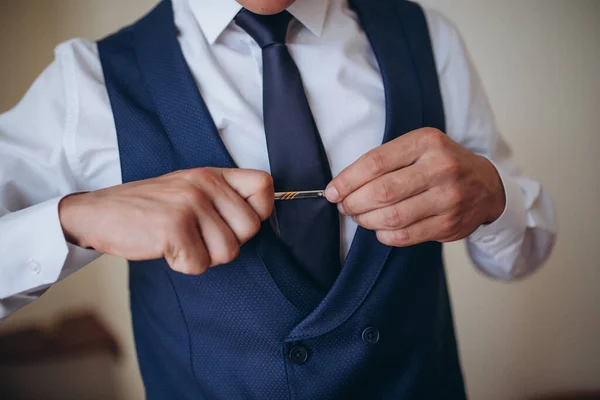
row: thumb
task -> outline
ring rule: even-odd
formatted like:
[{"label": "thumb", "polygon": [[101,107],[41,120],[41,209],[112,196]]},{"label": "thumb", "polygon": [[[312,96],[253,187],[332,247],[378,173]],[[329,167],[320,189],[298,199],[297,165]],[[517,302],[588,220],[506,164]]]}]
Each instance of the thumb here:
[{"label": "thumb", "polygon": [[274,186],[272,177],[267,173],[263,171],[250,169],[221,169],[222,176],[229,186],[239,194],[255,211],[262,221],[268,219],[272,213],[274,205]]}]

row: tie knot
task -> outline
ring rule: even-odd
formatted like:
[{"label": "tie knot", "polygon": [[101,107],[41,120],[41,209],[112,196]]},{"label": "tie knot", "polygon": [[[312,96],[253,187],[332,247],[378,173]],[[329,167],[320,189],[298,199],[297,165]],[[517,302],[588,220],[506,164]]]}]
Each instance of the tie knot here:
[{"label": "tie knot", "polygon": [[257,43],[263,49],[273,44],[285,44],[288,27],[292,17],[290,13],[286,11],[271,15],[261,15],[253,13],[244,8],[235,18],[236,24],[246,31]]}]

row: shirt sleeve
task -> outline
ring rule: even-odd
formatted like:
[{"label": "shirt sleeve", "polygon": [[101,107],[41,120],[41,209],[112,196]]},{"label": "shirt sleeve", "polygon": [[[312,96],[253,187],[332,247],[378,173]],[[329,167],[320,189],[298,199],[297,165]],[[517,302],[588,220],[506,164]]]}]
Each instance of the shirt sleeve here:
[{"label": "shirt sleeve", "polygon": [[64,52],[57,51],[55,60],[36,80],[23,98],[12,110],[0,115],[0,320],[39,297],[48,287],[90,262],[99,255],[95,252],[77,247],[66,242],[59,219],[58,204],[64,196],[78,191],[73,166],[74,150],[65,139],[66,133],[76,128],[76,93],[74,84],[72,59]]},{"label": "shirt sleeve", "polygon": [[455,27],[437,12],[426,10],[437,65],[447,124],[447,134],[455,141],[471,151],[487,158],[494,164],[504,185],[506,200],[505,210],[499,219],[492,223],[481,227],[466,239],[467,247],[471,259],[482,272],[498,279],[509,281],[530,275],[544,263],[550,254],[555,241],[556,231],[555,213],[552,201],[540,183],[530,178],[522,176],[507,144],[498,131],[490,105],[477,72],[474,67],[463,41]]}]

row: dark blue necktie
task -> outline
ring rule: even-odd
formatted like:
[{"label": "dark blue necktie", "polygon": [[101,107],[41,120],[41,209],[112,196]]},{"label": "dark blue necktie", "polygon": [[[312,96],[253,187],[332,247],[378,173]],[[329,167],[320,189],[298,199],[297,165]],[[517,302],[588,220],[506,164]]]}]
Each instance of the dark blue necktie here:
[{"label": "dark blue necktie", "polygon": [[[270,164],[276,192],[324,189],[332,178],[328,162],[304,89],[300,74],[285,44],[287,32],[292,16],[286,11],[273,15],[259,15],[243,9],[234,21],[251,36],[262,49],[263,69],[263,105],[265,129]],[[340,270],[340,241],[338,209],[324,198],[286,201],[276,203],[276,214],[281,237],[297,261],[312,278],[324,289],[329,288],[335,280]]]}]

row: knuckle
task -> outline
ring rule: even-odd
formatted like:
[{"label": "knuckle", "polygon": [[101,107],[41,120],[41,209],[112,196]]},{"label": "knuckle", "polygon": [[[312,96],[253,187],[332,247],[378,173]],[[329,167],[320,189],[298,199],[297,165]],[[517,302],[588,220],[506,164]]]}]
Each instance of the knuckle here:
[{"label": "knuckle", "polygon": [[451,207],[458,207],[464,202],[465,198],[465,196],[463,192],[460,188],[456,186],[451,186],[446,192],[446,198],[448,202]]},{"label": "knuckle", "polygon": [[460,223],[460,219],[457,215],[453,214],[450,214],[443,220],[440,227],[440,231],[444,233],[444,236],[452,235],[453,234],[459,229]]},{"label": "knuckle", "polygon": [[367,167],[373,175],[379,176],[385,169],[386,161],[383,151],[379,149],[375,149],[368,155],[367,160]]},{"label": "knuckle", "polygon": [[162,253],[167,260],[172,270],[187,275],[199,275],[205,273],[210,266],[210,257],[206,249],[202,246],[198,247],[190,243],[183,230],[178,230],[171,234],[167,234],[162,243]]},{"label": "knuckle", "polygon": [[192,204],[203,204],[209,201],[208,197],[203,191],[196,187],[192,185],[188,185],[183,192],[183,195],[188,202]]},{"label": "knuckle", "polygon": [[196,261],[195,268],[197,272],[197,274],[202,274],[204,273],[210,268],[211,260],[207,250],[206,249],[202,249],[198,255],[198,260]]},{"label": "knuckle", "polygon": [[171,262],[170,267],[173,271],[181,273],[181,274],[190,275],[189,266],[186,264],[180,262],[178,263],[172,263]]},{"label": "knuckle", "polygon": [[447,139],[445,134],[439,130],[435,128],[429,128],[424,128],[424,136],[429,144],[432,145],[436,145],[443,146],[445,143],[446,139]]},{"label": "knuckle", "polygon": [[392,228],[402,226],[403,220],[403,219],[400,212],[397,207],[391,207],[386,212],[385,218],[384,216],[386,226]]},{"label": "knuckle", "polygon": [[448,178],[455,179],[459,178],[461,174],[461,164],[459,160],[450,156],[445,158],[443,162],[443,172]]},{"label": "knuckle", "polygon": [[233,245],[228,246],[227,250],[224,255],[225,257],[223,264],[229,263],[235,260],[238,256],[240,251],[240,247],[236,243],[235,245],[231,244]]},{"label": "knuckle", "polygon": [[275,202],[271,201],[270,202],[261,207],[258,207],[258,210],[255,210],[259,219],[259,229],[260,227],[260,222],[267,220],[272,215],[274,207],[274,203]]},{"label": "knuckle", "polygon": [[391,201],[393,197],[393,189],[391,184],[384,180],[380,180],[382,181],[375,185],[373,192],[374,201],[382,203],[387,203]]},{"label": "knuckle", "polygon": [[164,254],[166,259],[167,259],[172,270],[183,274],[190,275],[195,273],[195,271],[189,260],[188,254],[186,249],[177,245],[177,238],[171,238],[175,241],[165,242],[164,249]]},{"label": "knuckle", "polygon": [[261,222],[258,216],[254,215],[256,216],[248,218],[246,222],[243,230],[241,233],[241,238],[243,242],[247,241],[256,235],[259,231],[261,226]]},{"label": "knuckle", "polygon": [[355,213],[356,207],[352,198],[348,198],[342,202],[340,207],[343,211],[344,214],[352,216],[357,215],[356,211]]},{"label": "knuckle", "polygon": [[200,275],[203,274],[208,271],[208,270],[210,266],[210,261],[207,259],[199,262],[198,263],[195,267],[196,271],[196,274]]},{"label": "knuckle", "polygon": [[398,246],[404,245],[410,241],[410,233],[408,229],[401,229],[394,231],[392,235],[392,241],[393,245]]},{"label": "knuckle", "polygon": [[198,168],[190,171],[192,180],[196,181],[201,183],[203,187],[215,187],[220,185],[222,180],[219,174],[217,174],[213,168]]},{"label": "knuckle", "polygon": [[196,168],[186,171],[186,172],[189,177],[198,180],[202,180],[206,178],[207,176],[211,175],[211,172],[209,168]]},{"label": "knuckle", "polygon": [[334,178],[335,188],[339,190],[339,194],[348,193],[351,188],[351,186],[350,182],[345,173],[343,173]]},{"label": "knuckle", "polygon": [[227,264],[231,262],[236,259],[239,254],[240,248],[239,250],[239,245],[231,243],[225,245],[217,251],[215,253],[212,258],[213,265],[220,265]]},{"label": "knuckle", "polygon": [[261,226],[261,219],[257,216],[253,218],[250,223],[250,230],[249,232],[251,237],[255,236],[260,230]]},{"label": "knuckle", "polygon": [[265,192],[269,192],[273,191],[274,184],[272,176],[266,172],[262,171],[258,171],[257,174],[257,183],[258,189],[263,191]]},{"label": "knuckle", "polygon": [[196,275],[201,273],[196,267],[196,266],[188,262],[182,262],[178,263],[178,272],[179,272],[186,275]]}]

